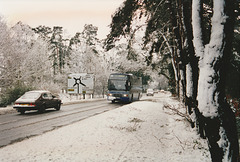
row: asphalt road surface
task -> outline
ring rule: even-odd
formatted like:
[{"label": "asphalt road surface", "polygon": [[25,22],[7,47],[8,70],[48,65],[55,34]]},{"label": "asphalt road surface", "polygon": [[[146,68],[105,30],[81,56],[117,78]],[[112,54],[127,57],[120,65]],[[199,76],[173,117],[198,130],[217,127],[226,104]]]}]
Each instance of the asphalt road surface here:
[{"label": "asphalt road surface", "polygon": [[24,140],[24,139],[39,135],[49,131],[51,131],[57,128],[71,124],[82,120],[95,115],[111,110],[122,106],[121,102],[113,104],[105,100],[103,101],[94,101],[62,106],[60,111],[56,111],[55,109],[49,109],[45,112],[40,114],[36,111],[28,111],[22,115],[19,113],[0,115],[0,148],[10,144]]}]

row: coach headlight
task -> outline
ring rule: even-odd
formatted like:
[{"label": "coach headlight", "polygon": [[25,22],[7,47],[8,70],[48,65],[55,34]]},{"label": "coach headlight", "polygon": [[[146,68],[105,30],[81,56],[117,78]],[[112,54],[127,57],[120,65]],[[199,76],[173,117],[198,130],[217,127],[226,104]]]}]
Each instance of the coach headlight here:
[{"label": "coach headlight", "polygon": [[123,94],[123,97],[128,97],[128,94]]}]

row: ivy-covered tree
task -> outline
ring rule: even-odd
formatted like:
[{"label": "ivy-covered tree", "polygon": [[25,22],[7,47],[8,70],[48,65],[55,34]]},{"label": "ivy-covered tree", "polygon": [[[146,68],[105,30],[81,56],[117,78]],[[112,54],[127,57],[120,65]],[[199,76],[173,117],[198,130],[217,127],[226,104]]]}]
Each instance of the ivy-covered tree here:
[{"label": "ivy-covered tree", "polygon": [[231,53],[229,63],[227,67],[228,67],[228,73],[226,79],[226,92],[228,96],[229,94],[231,98],[229,99],[234,99],[239,101],[240,102],[240,62],[240,45],[239,47],[240,41],[240,1],[238,4],[238,12],[234,13],[236,14],[236,18],[234,30],[234,35],[233,48],[233,52]]}]

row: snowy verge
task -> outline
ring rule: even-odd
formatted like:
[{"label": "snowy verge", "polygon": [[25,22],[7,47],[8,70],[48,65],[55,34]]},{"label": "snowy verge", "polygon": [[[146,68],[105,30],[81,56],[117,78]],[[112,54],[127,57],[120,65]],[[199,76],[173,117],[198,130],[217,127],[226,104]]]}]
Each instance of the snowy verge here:
[{"label": "snowy verge", "polygon": [[[178,101],[171,99],[167,94],[158,94],[153,98],[144,97],[142,101],[132,103],[124,106],[86,119],[68,126],[62,127],[53,131],[4,147],[0,149],[0,162],[11,161],[110,161],[156,161],[187,162],[191,161],[200,162],[209,162],[211,161],[206,141],[200,138],[184,119],[167,109],[162,109],[165,103],[179,107]],[[152,98],[154,102],[144,101]]]},{"label": "snowy verge", "polygon": [[13,113],[17,112],[16,111],[15,108],[14,110],[12,106],[8,106],[6,107],[0,107],[0,115],[8,114]]}]

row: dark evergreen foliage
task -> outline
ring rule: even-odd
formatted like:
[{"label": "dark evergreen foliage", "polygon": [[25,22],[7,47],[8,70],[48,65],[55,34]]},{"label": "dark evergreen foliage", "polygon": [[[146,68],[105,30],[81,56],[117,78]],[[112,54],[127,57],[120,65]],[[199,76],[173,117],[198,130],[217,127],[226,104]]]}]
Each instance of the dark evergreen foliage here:
[{"label": "dark evergreen foliage", "polygon": [[128,71],[125,73],[130,73],[138,77],[142,77],[142,83],[143,85],[147,85],[150,80],[151,82],[151,76],[147,74],[144,74],[144,71],[141,69],[137,70],[139,71]]},{"label": "dark evergreen foliage", "polygon": [[14,100],[15,101],[26,92],[32,89],[32,88],[26,86],[22,84],[17,84],[19,85],[16,85],[11,88],[6,89],[6,93],[2,94],[0,97],[1,101],[0,99],[0,107],[4,107],[8,105],[13,104]]},{"label": "dark evergreen foliage", "polygon": [[138,0],[126,0],[124,3],[124,5],[118,9],[115,13],[112,18],[112,23],[110,24],[111,32],[107,37],[106,46],[106,47],[108,50],[112,48],[113,47],[113,43],[121,36],[124,36],[130,32],[131,24],[135,11],[139,8],[139,5]]}]

